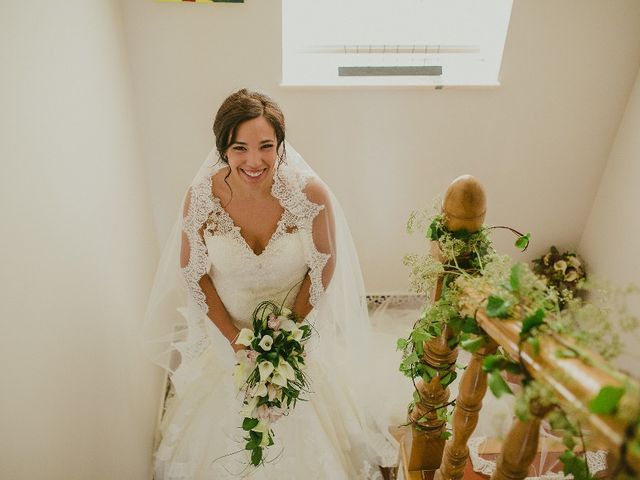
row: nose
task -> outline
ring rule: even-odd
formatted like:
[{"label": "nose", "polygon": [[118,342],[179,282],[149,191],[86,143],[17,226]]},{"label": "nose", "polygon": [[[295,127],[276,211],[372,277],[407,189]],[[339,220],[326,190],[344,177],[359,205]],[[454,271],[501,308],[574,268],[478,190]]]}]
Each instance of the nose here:
[{"label": "nose", "polygon": [[262,163],[261,156],[259,151],[251,151],[248,156],[247,158],[247,162],[248,166],[253,167],[260,167]]}]

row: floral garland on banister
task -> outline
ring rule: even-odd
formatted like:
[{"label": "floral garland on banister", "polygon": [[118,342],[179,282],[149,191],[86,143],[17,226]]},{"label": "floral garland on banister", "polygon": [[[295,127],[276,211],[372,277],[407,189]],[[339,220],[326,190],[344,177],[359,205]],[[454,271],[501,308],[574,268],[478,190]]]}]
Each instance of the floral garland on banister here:
[{"label": "floral garland on banister", "polygon": [[[443,215],[429,215],[423,212],[413,212],[406,227],[408,232],[423,231],[427,240],[438,242],[442,258],[431,255],[406,254],[402,262],[410,268],[410,285],[416,293],[427,294],[434,288],[438,279],[442,278],[442,294],[438,300],[427,304],[408,336],[397,340],[397,348],[404,353],[399,370],[414,382],[421,377],[426,384],[437,376],[444,388],[452,383],[458,375],[454,368],[435,369],[424,360],[424,343],[440,336],[446,325],[453,334],[447,344],[453,349],[457,346],[474,353],[488,342],[488,338],[475,319],[476,310],[483,308],[489,317],[521,320],[520,346],[529,345],[534,355],[540,352],[540,338],[542,334],[552,334],[560,339],[570,337],[556,353],[559,357],[576,357],[588,364],[596,364],[620,381],[605,387],[587,403],[590,412],[623,420],[633,426],[628,429],[627,452],[640,457],[640,392],[636,384],[587,352],[596,351],[605,359],[611,359],[621,352],[619,333],[638,330],[638,320],[627,312],[625,301],[611,312],[585,300],[566,287],[564,292],[542,275],[525,263],[515,263],[507,256],[497,255],[488,234],[494,228],[483,226],[475,233],[447,231]],[[565,474],[572,474],[575,480],[587,480],[595,478],[589,471],[584,454],[586,450],[580,415],[561,409],[551,389],[532,379],[522,365],[500,348],[495,354],[486,356],[483,362],[483,370],[487,372],[489,389],[497,397],[513,393],[502,375],[507,372],[518,377],[523,387],[517,396],[515,413],[522,421],[530,418],[532,412],[539,416],[545,416],[555,430],[562,430],[566,451],[560,456]],[[540,260],[540,264],[562,272],[564,285],[576,281],[575,286],[586,291],[599,292],[618,299],[632,292],[633,288],[617,291],[565,275],[570,266],[584,278],[584,268],[577,256],[564,254],[565,258],[551,258],[559,252],[554,248],[549,256]],[[438,418],[449,422],[455,401],[438,407]],[[509,228],[518,235],[516,246],[524,250],[529,244],[530,234],[523,235]],[[622,462],[616,478],[632,478]],[[422,399],[416,387],[409,411]],[[419,430],[424,417],[412,423]],[[444,433],[445,439],[450,436],[450,425]],[[582,452],[575,452],[578,443]],[[599,335],[588,334],[595,329]]]}]

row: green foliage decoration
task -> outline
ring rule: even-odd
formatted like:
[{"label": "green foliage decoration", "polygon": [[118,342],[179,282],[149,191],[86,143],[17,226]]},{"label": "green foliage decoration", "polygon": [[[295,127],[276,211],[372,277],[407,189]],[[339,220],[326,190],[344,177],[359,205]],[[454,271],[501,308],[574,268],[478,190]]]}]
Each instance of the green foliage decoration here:
[{"label": "green foliage decoration", "polygon": [[[587,302],[580,296],[568,295],[538,272],[525,263],[513,263],[509,257],[496,254],[488,234],[494,228],[506,228],[518,234],[515,246],[524,250],[530,245],[531,233],[522,234],[508,227],[482,227],[476,232],[448,232],[443,215],[429,215],[424,212],[413,212],[406,226],[409,234],[420,230],[428,241],[438,242],[443,259],[431,255],[406,254],[402,261],[409,267],[410,287],[417,293],[427,295],[441,281],[441,297],[434,302],[428,303],[408,336],[397,340],[397,348],[404,353],[399,370],[416,385],[417,378],[430,383],[435,377],[445,387],[457,378],[451,364],[436,370],[424,360],[425,343],[440,336],[446,325],[453,333],[449,341],[449,348],[460,347],[473,353],[487,344],[488,338],[474,318],[478,309],[484,309],[488,316],[501,319],[513,319],[521,321],[520,348],[529,346],[534,355],[540,355],[542,335],[551,334],[570,337],[573,341],[554,353],[562,358],[578,358],[587,364],[608,368],[605,364],[588,353],[592,348],[608,360],[620,352],[620,337],[613,333],[621,330],[632,331],[638,328],[638,320],[623,309],[619,309],[619,328],[614,328],[610,319],[611,311]],[[507,373],[518,376],[522,387],[516,396],[515,414],[525,422],[533,412],[545,412],[553,427],[563,431],[563,441],[567,449],[561,456],[565,474],[571,474],[578,480],[593,479],[583,454],[573,452],[578,439],[586,451],[579,423],[575,426],[569,419],[568,414],[561,409],[551,388],[533,380],[519,362],[511,358],[500,348],[496,354],[485,357],[482,368],[488,375],[488,387],[496,397],[513,393],[503,375]],[[638,408],[622,408],[621,404],[640,397],[630,385],[623,383],[603,388],[588,404],[591,413],[621,417],[626,413],[639,426]],[[569,254],[563,276],[570,267],[583,274],[582,263],[575,254]],[[438,418],[446,420],[450,417],[452,404],[438,406]],[[628,448],[636,448],[640,454],[640,425]],[[600,335],[585,335],[586,327],[602,328]],[[410,409],[421,400],[416,387]],[[564,282],[576,280],[570,270]],[[537,263],[550,264],[550,255]],[[560,272],[565,265],[561,263],[552,268]],[[475,298],[462,293],[471,291],[478,294]],[[584,282],[579,285],[588,291],[588,285]]]}]

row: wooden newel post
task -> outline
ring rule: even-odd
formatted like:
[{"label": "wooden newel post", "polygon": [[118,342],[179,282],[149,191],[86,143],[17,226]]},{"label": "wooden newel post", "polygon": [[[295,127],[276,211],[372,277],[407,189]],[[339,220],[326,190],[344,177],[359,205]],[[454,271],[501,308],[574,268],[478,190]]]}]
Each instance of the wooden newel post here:
[{"label": "wooden newel post", "polygon": [[[439,379],[455,368],[458,353],[456,348],[450,349],[447,342],[451,337],[451,330],[446,326],[440,337],[425,343],[423,360],[430,366],[439,371],[439,375],[435,377],[428,384],[419,379],[416,383],[421,399],[409,413],[408,418],[412,425],[410,431],[405,435],[403,447],[407,471],[436,470],[440,465],[445,444],[443,437],[446,426],[443,420],[438,419],[436,408],[446,404],[449,398],[449,389],[442,387]],[[442,208],[446,226],[451,231],[465,230],[469,232],[475,232],[482,226],[486,210],[486,200],[483,188],[475,178],[469,175],[464,175],[454,180],[446,192]],[[442,278],[440,278],[431,294],[432,302],[438,301],[442,292]],[[432,243],[431,254],[443,261],[438,244]],[[417,429],[413,424],[419,420],[421,428]]]}]

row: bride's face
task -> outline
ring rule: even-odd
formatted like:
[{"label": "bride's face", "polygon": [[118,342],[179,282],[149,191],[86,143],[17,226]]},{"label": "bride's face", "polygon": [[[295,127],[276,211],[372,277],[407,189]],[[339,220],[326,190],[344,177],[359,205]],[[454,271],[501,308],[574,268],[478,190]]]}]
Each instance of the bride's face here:
[{"label": "bride's face", "polygon": [[226,154],[231,171],[231,175],[241,182],[255,187],[267,183],[272,179],[277,159],[276,136],[275,131],[269,122],[263,117],[258,117],[241,123],[236,129],[235,141],[228,148]]}]

